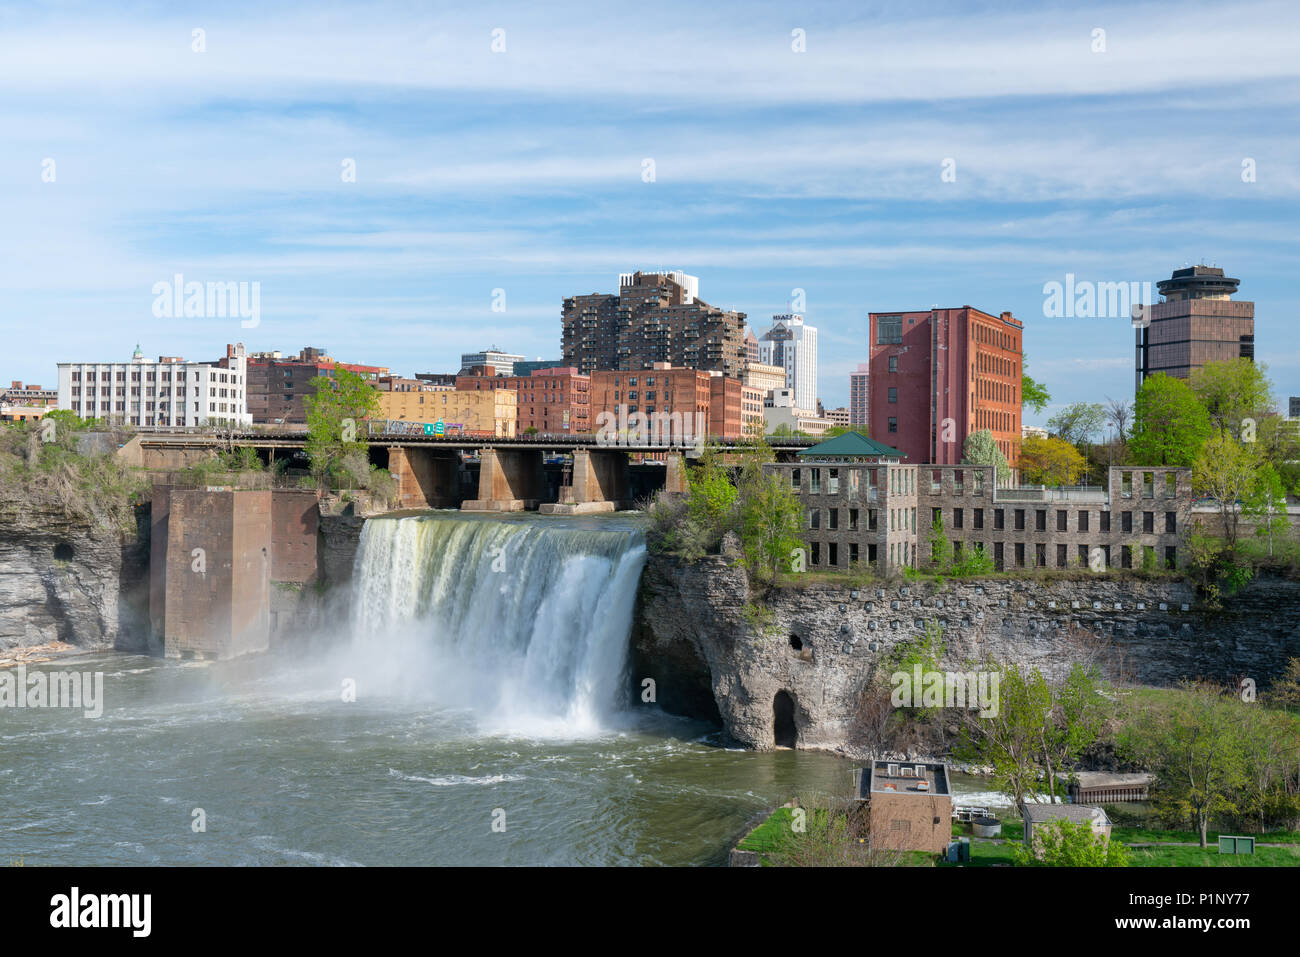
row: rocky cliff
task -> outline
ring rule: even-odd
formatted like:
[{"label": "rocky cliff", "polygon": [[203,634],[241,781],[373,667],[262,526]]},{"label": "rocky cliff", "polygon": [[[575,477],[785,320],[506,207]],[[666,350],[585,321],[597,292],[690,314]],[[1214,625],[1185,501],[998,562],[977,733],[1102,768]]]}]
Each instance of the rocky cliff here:
[{"label": "rocky cliff", "polygon": [[147,507],[137,514],[137,532],[126,535],[70,518],[56,510],[10,513],[0,520],[0,651],[60,641],[88,650],[115,648],[131,651],[148,651],[148,531]]},{"label": "rocky cliff", "polygon": [[817,578],[761,596],[752,593],[745,572],[718,555],[688,565],[656,555],[645,569],[633,636],[633,679],[655,678],[658,702],[670,712],[718,718],[731,738],[747,747],[768,748],[774,746],[774,711],[779,692],[789,696],[800,747],[836,749],[851,745],[852,726],[865,680],[889,650],[922,634],[928,620],[944,625],[945,667],[963,671],[974,660],[1016,661],[1057,677],[1076,660],[1100,660],[1142,684],[1167,684],[1182,677],[1253,678],[1262,689],[1290,656],[1300,656],[1300,582],[1258,579],[1214,611],[1197,607],[1191,586],[1175,581],[1082,577],[1077,580],[1002,578],[937,584],[896,582],[859,587],[817,582]]}]

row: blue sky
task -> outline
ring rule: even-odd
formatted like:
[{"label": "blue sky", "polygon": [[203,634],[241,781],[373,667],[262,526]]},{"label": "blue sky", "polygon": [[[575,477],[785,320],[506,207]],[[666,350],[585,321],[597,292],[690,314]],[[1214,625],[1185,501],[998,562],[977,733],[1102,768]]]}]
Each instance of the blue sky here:
[{"label": "blue sky", "polygon": [[[1154,282],[1185,263],[1214,262],[1242,280],[1241,297],[1256,301],[1256,356],[1269,365],[1280,398],[1300,392],[1297,268],[1300,213],[1300,7],[1294,4],[709,4],[271,4],[3,4],[0,11],[0,378],[53,383],[57,361],[127,358],[138,340],[146,354],[214,358],[236,339],[257,350],[321,345],[340,359],[386,365],[401,373],[456,370],[460,353],[494,345],[532,356],[558,356],[562,297],[614,289],[619,271],[678,267],[700,277],[701,299],[748,313],[758,331],[802,288],[808,321],[821,329],[821,396],[829,407],[847,403],[849,371],[865,358],[867,312],[968,304],[1023,319],[1030,372],[1047,383],[1058,404],[1132,394],[1132,333],[1127,319],[1046,319],[1043,284],[1054,281]],[[260,282],[261,325],[242,330],[237,319],[154,317],[152,286],[181,272],[187,280]],[[505,312],[491,311],[493,289],[505,289]],[[346,159],[356,160],[356,182],[342,181]],[[505,52],[492,52],[493,30],[504,30]],[[1243,182],[1242,160],[1254,160],[1255,182]],[[644,159],[655,160],[654,182],[642,180]],[[955,181],[941,179],[945,159],[955,160]],[[1095,29],[1105,30],[1105,52],[1093,52]],[[793,30],[804,30],[805,52],[793,51]],[[55,181],[42,182],[44,160],[54,160]]]}]

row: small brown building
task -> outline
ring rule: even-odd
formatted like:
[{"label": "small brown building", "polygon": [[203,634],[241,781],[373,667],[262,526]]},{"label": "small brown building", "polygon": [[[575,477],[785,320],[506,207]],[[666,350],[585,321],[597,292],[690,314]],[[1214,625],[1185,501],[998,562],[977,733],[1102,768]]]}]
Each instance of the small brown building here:
[{"label": "small brown building", "polygon": [[1056,821],[1065,820],[1089,824],[1094,832],[1103,842],[1109,840],[1112,824],[1102,807],[1074,804],[1042,804],[1026,803],[1020,808],[1024,827],[1024,843],[1032,848],[1037,828]]},{"label": "small brown building", "polygon": [[869,814],[871,846],[873,850],[918,851],[941,854],[946,851],[951,840],[953,806],[946,765],[941,763],[874,761],[871,766],[857,770],[857,799],[866,805]]}]

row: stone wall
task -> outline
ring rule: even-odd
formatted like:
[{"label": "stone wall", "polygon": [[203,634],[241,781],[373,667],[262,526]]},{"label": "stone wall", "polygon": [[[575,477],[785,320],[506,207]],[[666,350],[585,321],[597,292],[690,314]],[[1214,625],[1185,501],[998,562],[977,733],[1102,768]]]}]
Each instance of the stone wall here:
[{"label": "stone wall", "polygon": [[793,698],[799,747],[838,749],[851,746],[855,712],[864,683],[885,654],[922,634],[928,620],[943,623],[947,667],[962,671],[970,661],[994,659],[1034,666],[1059,677],[1075,661],[1098,656],[1142,684],[1167,684],[1185,676],[1229,680],[1249,675],[1264,689],[1290,656],[1300,656],[1300,583],[1278,579],[1257,579],[1215,611],[1197,607],[1192,588],[1184,582],[1080,575],[1076,578],[1008,578],[916,584],[897,582],[860,587],[817,582],[816,576],[755,601],[770,615],[761,625],[745,610],[751,597],[745,573],[717,555],[691,565],[653,555],[643,576],[632,647],[632,679],[655,678],[659,704],[670,712],[718,718],[731,738],[748,747],[772,748],[775,696],[783,690]]}]

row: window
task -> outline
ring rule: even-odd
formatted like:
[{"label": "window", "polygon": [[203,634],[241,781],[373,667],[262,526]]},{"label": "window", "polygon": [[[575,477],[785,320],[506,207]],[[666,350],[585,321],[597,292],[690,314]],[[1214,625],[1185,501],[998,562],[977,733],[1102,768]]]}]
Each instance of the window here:
[{"label": "window", "polygon": [[1130,511],[1124,511],[1122,514],[1122,521],[1121,530],[1125,533],[1131,533],[1133,529],[1133,513]]},{"label": "window", "polygon": [[791,489],[797,492],[801,490],[801,486],[800,469],[796,468],[791,470]]},{"label": "window", "polygon": [[1077,545],[1077,553],[1078,561],[1081,566],[1087,566],[1089,563],[1089,553],[1088,546],[1083,544]]},{"label": "window", "polygon": [[897,403],[897,387],[888,387],[888,403]]},{"label": "window", "polygon": [[994,521],[994,530],[1003,530],[1005,527],[1005,513],[1003,509],[993,509]]},{"label": "window", "polygon": [[808,512],[808,529],[818,529],[820,526],[820,510],[816,509],[810,509]]},{"label": "window", "polygon": [[1036,510],[1035,525],[1035,531],[1046,531],[1046,519],[1047,511],[1043,509]]},{"label": "window", "polygon": [[1067,546],[1064,544],[1058,544],[1056,548],[1057,556],[1057,567],[1063,568],[1066,566],[1068,559],[1068,555]]},{"label": "window", "polygon": [[1168,534],[1175,534],[1177,530],[1177,521],[1175,512],[1166,512],[1165,519],[1165,532]]},{"label": "window", "polygon": [[964,526],[964,522],[963,509],[959,508],[953,508],[953,529],[962,529]]},{"label": "window", "polygon": [[1021,542],[1017,542],[1014,546],[1015,567],[1024,567],[1025,561],[1025,545]]},{"label": "window", "polygon": [[839,490],[839,469],[829,469],[827,490],[828,494],[837,494]]},{"label": "window", "polygon": [[811,475],[810,492],[814,494],[820,494],[821,489],[820,476],[820,469],[815,468],[811,470]]},{"label": "window", "polygon": [[1130,546],[1126,545],[1121,545],[1121,568],[1128,569],[1132,568],[1132,550]]},{"label": "window", "polygon": [[1057,531],[1068,531],[1068,511],[1064,510],[1058,510],[1057,515]]},{"label": "window", "polygon": [[857,543],[849,543],[849,561],[850,565],[854,565],[858,563],[859,559],[859,549]]},{"label": "window", "polygon": [[1109,533],[1111,522],[1110,523],[1111,513],[1108,511],[1101,511],[1100,516],[1099,531],[1103,533]]},{"label": "window", "polygon": [[848,510],[848,530],[853,531],[858,531],[858,509],[852,508]]},{"label": "window", "polygon": [[1025,509],[1016,509],[1014,512],[1014,530],[1021,531],[1025,530]]},{"label": "window", "polygon": [[1154,513],[1150,511],[1143,512],[1143,532],[1146,534],[1154,534]]},{"label": "window", "polygon": [[828,544],[828,564],[832,566],[838,566],[838,554],[837,543],[832,542]]},{"label": "window", "polygon": [[1087,532],[1089,529],[1089,513],[1086,511],[1080,511],[1077,515],[1077,530],[1081,532]]},{"label": "window", "polygon": [[814,541],[811,545],[811,563],[814,565],[820,565],[820,544]]},{"label": "window", "polygon": [[973,509],[973,528],[977,530],[982,530],[984,527],[984,509],[980,508]]},{"label": "window", "polygon": [[1046,543],[1039,543],[1035,545],[1035,567],[1047,567]]},{"label": "window", "polygon": [[897,433],[897,418],[893,417],[888,417],[888,433]]},{"label": "window", "polygon": [[832,508],[828,510],[828,529],[833,530],[838,530],[838,509]]},{"label": "window", "polygon": [[993,546],[994,562],[996,570],[1000,571],[1004,569],[1004,544],[1001,542],[995,542]]},{"label": "window", "polygon": [[890,356],[888,359],[888,371],[895,374],[898,370],[898,365],[897,356]]},{"label": "window", "polygon": [[902,316],[888,316],[877,319],[877,344],[899,344],[902,340]]},{"label": "window", "polygon": [[1165,549],[1165,563],[1167,568],[1174,569],[1177,567],[1177,551],[1175,546],[1167,546]]}]

